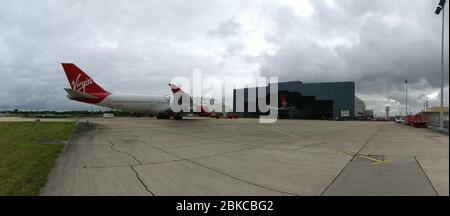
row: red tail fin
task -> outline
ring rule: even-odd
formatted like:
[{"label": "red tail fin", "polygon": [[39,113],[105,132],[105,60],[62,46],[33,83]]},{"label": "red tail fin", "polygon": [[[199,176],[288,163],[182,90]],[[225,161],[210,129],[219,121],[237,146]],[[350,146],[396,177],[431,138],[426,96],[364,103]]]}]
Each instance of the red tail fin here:
[{"label": "red tail fin", "polygon": [[174,84],[168,84],[171,89],[171,92],[172,90],[173,94],[178,93],[184,93],[184,91],[176,85]]},{"label": "red tail fin", "polygon": [[280,95],[280,98],[282,105],[283,108],[287,108],[288,104],[285,96],[284,95]]},{"label": "red tail fin", "polygon": [[95,81],[91,78],[74,64],[72,63],[62,63],[62,66],[65,72],[68,79],[70,85],[72,89],[78,91],[86,93],[108,93],[108,92],[104,90],[104,89],[94,82]]}]

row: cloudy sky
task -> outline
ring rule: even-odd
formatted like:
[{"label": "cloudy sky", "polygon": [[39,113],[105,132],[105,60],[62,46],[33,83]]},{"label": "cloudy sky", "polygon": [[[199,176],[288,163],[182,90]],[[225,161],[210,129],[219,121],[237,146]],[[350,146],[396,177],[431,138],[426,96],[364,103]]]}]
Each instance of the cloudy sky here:
[{"label": "cloudy sky", "polygon": [[[74,62],[105,88],[109,91],[158,95],[170,94],[167,84],[174,76],[192,77],[192,69],[202,69],[203,76],[240,84],[252,81],[258,76],[277,76],[282,81],[300,80],[304,82],[356,81],[356,94],[366,102],[366,106],[381,115],[386,105],[390,106],[393,114],[404,112],[404,79],[409,81],[409,102],[414,112],[419,111],[427,98],[430,105],[439,105],[440,71],[441,18],[433,13],[439,0],[247,0],[243,1],[217,0],[92,1],[75,1],[47,0],[39,1],[1,0],[0,8],[0,109],[20,108],[25,109],[89,109],[89,106],[68,100],[63,90],[68,84],[61,67],[60,62]],[[445,69],[448,71],[448,28],[446,28],[446,44]],[[445,103],[448,104],[448,72],[445,77]],[[448,5],[444,12],[448,24]]]}]

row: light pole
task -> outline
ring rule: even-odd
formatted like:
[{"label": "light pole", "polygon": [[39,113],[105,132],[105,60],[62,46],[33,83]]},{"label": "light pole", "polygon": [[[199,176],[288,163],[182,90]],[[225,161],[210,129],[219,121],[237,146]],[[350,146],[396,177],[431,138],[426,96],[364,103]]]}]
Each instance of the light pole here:
[{"label": "light pole", "polygon": [[406,98],[405,113],[405,118],[408,114],[408,97],[407,84],[407,80],[405,80],[406,94]]},{"label": "light pole", "polygon": [[[440,123],[440,128],[442,131],[443,127],[443,109],[444,89],[443,91],[444,83],[444,28],[445,16],[445,12],[442,12],[442,29],[441,48],[441,88],[440,115],[439,119]],[[444,11],[446,0],[440,0],[435,12],[438,16],[443,9]]]}]

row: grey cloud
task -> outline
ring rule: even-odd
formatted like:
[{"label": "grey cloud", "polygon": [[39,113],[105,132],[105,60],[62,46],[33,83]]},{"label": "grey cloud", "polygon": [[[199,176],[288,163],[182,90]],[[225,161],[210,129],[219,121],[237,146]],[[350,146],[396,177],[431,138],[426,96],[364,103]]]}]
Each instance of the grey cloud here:
[{"label": "grey cloud", "polygon": [[118,1],[112,4],[101,1],[49,1],[35,2],[13,1],[0,1],[0,8],[0,73],[5,84],[0,86],[0,109],[7,107],[25,107],[30,109],[37,107],[68,108],[75,103],[67,101],[63,88],[68,85],[60,64],[62,62],[73,62],[78,65],[106,88],[113,91],[159,95],[168,94],[167,84],[173,76],[189,75],[194,67],[200,67],[211,62],[210,57],[194,52],[207,29],[219,22],[222,18],[205,21],[204,17],[209,15],[211,8],[220,7],[220,4],[212,5],[208,3],[180,1],[173,5],[162,2],[137,1],[132,4],[127,1]]},{"label": "grey cloud", "polygon": [[220,23],[218,27],[209,31],[208,30],[208,35],[212,36],[219,37],[223,38],[236,35],[240,30],[242,27],[241,25],[232,18],[227,21]]},{"label": "grey cloud", "polygon": [[[281,45],[278,53],[274,56],[266,56],[262,68],[262,74],[267,76],[277,74],[283,79],[292,80],[293,78],[307,82],[319,82],[355,80],[358,94],[375,94],[384,95],[387,101],[392,98],[404,104],[404,88],[402,84],[405,79],[409,80],[411,87],[417,91],[433,92],[438,90],[441,82],[440,73],[440,18],[433,14],[436,3],[420,1],[335,1],[335,8],[326,5],[324,1],[312,1],[315,7],[312,20],[308,20],[309,24],[304,25],[305,19],[297,18],[283,10],[278,19],[279,31],[276,35],[288,35],[283,43],[283,37],[270,37],[274,42]],[[411,94],[409,103],[416,107],[423,104],[425,93],[420,94]],[[333,39],[344,39],[345,43],[329,46],[322,42]],[[448,54],[445,65],[448,72]],[[379,112],[383,107],[375,107]],[[291,20],[285,23],[287,16]],[[445,40],[448,42],[448,33]],[[291,36],[297,34],[297,38]]]},{"label": "grey cloud", "polygon": [[241,41],[240,35],[244,34],[241,24],[237,22],[234,18],[231,18],[226,21],[220,23],[215,27],[207,32],[207,35],[212,38],[217,39],[226,46],[226,51],[222,56],[225,58],[233,57],[237,55],[241,54],[245,47],[245,46]]},{"label": "grey cloud", "polygon": [[227,47],[227,53],[232,56],[233,56],[239,53],[244,49],[244,45],[241,43],[236,42],[231,44]]}]

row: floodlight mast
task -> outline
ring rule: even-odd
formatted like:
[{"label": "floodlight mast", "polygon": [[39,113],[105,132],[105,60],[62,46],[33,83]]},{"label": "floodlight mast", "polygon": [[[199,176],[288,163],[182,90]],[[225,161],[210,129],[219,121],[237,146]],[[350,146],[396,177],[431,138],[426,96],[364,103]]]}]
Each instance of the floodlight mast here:
[{"label": "floodlight mast", "polygon": [[444,30],[445,18],[445,14],[444,7],[445,9],[446,0],[440,0],[435,12],[438,16],[442,10],[442,29],[441,48],[441,95],[440,102],[439,129],[442,130],[444,129],[443,121],[443,117],[444,107],[443,109],[444,101],[444,53]]},{"label": "floodlight mast", "polygon": [[405,117],[408,116],[408,98],[407,83],[409,81],[405,80],[405,91],[406,89],[405,94],[406,103],[405,108]]}]

